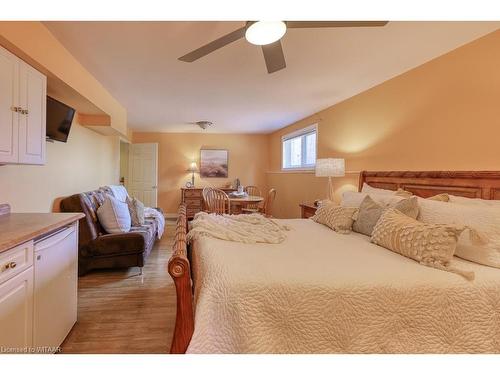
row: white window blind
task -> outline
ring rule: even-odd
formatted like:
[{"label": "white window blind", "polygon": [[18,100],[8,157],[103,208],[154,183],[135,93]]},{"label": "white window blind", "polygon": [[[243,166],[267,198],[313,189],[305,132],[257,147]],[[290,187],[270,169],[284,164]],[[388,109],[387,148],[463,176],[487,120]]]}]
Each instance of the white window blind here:
[{"label": "white window blind", "polygon": [[314,125],[289,134],[282,137],[282,170],[305,169],[314,169],[316,161],[317,131],[317,126]]}]

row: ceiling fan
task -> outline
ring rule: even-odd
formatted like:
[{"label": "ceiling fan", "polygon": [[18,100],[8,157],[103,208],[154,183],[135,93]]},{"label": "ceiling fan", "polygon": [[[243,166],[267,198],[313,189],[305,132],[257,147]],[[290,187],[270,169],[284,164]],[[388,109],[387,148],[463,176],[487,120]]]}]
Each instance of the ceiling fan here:
[{"label": "ceiling fan", "polygon": [[388,21],[248,21],[244,26],[213,41],[177,59],[186,62],[193,62],[235,41],[245,37],[247,41],[253,44],[261,46],[266,64],[267,70],[269,74],[280,70],[286,67],[286,64],[280,39],[285,35],[287,28],[320,28],[343,27],[379,27],[387,25]]}]

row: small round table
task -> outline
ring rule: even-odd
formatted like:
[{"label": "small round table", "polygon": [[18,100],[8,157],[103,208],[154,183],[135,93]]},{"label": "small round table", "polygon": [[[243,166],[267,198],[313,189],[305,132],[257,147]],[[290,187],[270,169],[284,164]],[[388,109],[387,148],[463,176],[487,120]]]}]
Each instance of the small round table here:
[{"label": "small round table", "polygon": [[263,201],[264,199],[263,197],[259,196],[247,196],[239,198],[233,197],[229,197],[230,202],[231,206],[231,214],[239,214],[241,213],[241,209],[244,205],[245,208],[248,204],[257,204]]}]

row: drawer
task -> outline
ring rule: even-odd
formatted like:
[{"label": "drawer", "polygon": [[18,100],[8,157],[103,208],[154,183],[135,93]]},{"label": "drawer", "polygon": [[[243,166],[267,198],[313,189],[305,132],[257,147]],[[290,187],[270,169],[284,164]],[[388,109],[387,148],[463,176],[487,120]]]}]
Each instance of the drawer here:
[{"label": "drawer", "polygon": [[202,199],[198,198],[186,198],[185,200],[185,204],[189,207],[187,208],[200,208],[201,210],[202,204]]},{"label": "drawer", "polygon": [[33,241],[30,241],[23,244],[19,245],[0,254],[0,283],[1,283],[20,273],[30,267],[33,263]]},{"label": "drawer", "polygon": [[184,197],[186,198],[190,197],[194,197],[201,198],[202,196],[202,190],[186,190],[188,189],[184,190]]}]

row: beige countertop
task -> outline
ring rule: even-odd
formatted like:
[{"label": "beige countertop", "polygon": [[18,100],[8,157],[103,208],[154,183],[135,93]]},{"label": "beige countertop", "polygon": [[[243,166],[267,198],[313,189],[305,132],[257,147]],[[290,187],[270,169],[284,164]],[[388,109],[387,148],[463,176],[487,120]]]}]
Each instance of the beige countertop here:
[{"label": "beige countertop", "polygon": [[84,213],[9,213],[11,214],[0,215],[0,253],[11,248],[30,240],[44,235],[63,226],[76,221],[84,217]]}]

